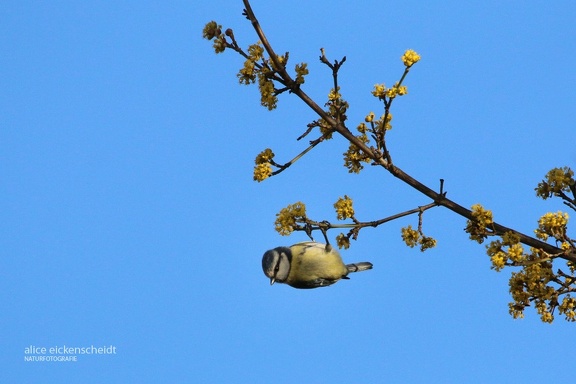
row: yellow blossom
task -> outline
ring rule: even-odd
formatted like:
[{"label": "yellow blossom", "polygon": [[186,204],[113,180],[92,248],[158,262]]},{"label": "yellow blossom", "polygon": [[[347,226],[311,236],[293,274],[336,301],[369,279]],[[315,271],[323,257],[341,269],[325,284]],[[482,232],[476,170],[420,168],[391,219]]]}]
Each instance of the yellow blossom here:
[{"label": "yellow blossom", "polygon": [[492,214],[493,213],[489,210],[485,210],[480,204],[476,204],[472,206],[472,215],[479,223],[485,227],[493,223]]},{"label": "yellow blossom", "polygon": [[386,96],[386,88],[384,84],[375,84],[374,86],[374,90],[370,93],[374,94],[372,95],[379,98],[382,99]]},{"label": "yellow blossom", "polygon": [[476,204],[472,206],[472,213],[473,220],[468,220],[465,230],[469,235],[470,239],[482,243],[487,236],[488,235],[487,228],[489,226],[493,223],[492,212],[483,208],[480,204]]},{"label": "yellow blossom", "polygon": [[519,235],[511,231],[508,231],[502,236],[503,244],[508,246],[519,243],[520,239]]},{"label": "yellow blossom", "polygon": [[395,98],[398,92],[398,91],[396,87],[392,87],[392,88],[387,89],[385,93],[387,97],[391,98],[389,99]]},{"label": "yellow blossom", "polygon": [[408,48],[401,58],[405,66],[409,68],[410,67],[420,60],[420,56],[413,50],[409,49]]},{"label": "yellow blossom", "polygon": [[403,241],[407,244],[406,245],[412,248],[417,245],[420,239],[420,233],[416,230],[412,229],[411,225],[408,225],[408,226],[401,229],[402,237]]},{"label": "yellow blossom", "polygon": [[342,233],[341,233],[337,236],[336,240],[338,248],[340,249],[345,248],[343,249],[348,249],[350,246],[350,239]]},{"label": "yellow blossom", "polygon": [[240,84],[243,84],[248,85],[255,82],[256,77],[255,66],[253,61],[251,60],[246,60],[244,63],[244,67],[240,70],[237,76],[239,79]]},{"label": "yellow blossom", "polygon": [[268,163],[273,159],[275,155],[271,149],[267,148],[258,154],[255,160],[256,165],[257,164]]},{"label": "yellow blossom", "polygon": [[536,189],[535,188],[537,196],[546,199],[554,195],[558,195],[564,192],[569,192],[571,187],[575,185],[574,172],[568,167],[563,168],[555,168],[549,171],[546,175],[545,180],[539,183]]},{"label": "yellow blossom", "polygon": [[538,223],[539,227],[534,231],[537,237],[543,240],[547,240],[549,236],[553,236],[555,238],[559,240],[563,240],[565,236],[566,232],[566,227],[568,220],[568,214],[559,211],[556,213],[547,213],[540,218]]},{"label": "yellow blossom", "polygon": [[381,130],[383,126],[385,130],[391,130],[392,128],[392,126],[390,122],[392,119],[392,114],[390,113],[386,113],[382,115],[378,121],[378,126]]},{"label": "yellow blossom", "polygon": [[337,87],[337,89],[332,88],[329,93],[328,98],[330,101],[334,101],[341,98],[341,94],[339,93],[340,87]]},{"label": "yellow blossom", "polygon": [[492,268],[496,270],[496,271],[500,271],[505,266],[506,260],[507,259],[505,253],[501,251],[500,251],[491,256]]},{"label": "yellow blossom", "polygon": [[344,198],[339,198],[337,202],[333,205],[336,210],[338,220],[343,220],[354,217],[353,201],[345,194]]},{"label": "yellow blossom", "polygon": [[295,68],[296,76],[295,82],[298,84],[302,84],[306,81],[304,77],[309,74],[309,71],[307,67],[307,63],[302,63],[300,64],[296,64]]},{"label": "yellow blossom", "polygon": [[568,295],[563,298],[563,302],[559,305],[558,309],[560,314],[564,314],[566,316],[566,320],[571,322],[575,322],[576,320],[576,299],[571,297]]},{"label": "yellow blossom", "polygon": [[215,51],[215,53],[223,53],[226,47],[226,41],[224,35],[220,35],[214,39],[213,47]]},{"label": "yellow blossom", "polygon": [[210,21],[210,22],[206,24],[203,30],[203,38],[210,40],[211,40],[215,37],[221,34],[221,30],[222,26],[217,24],[215,21]]},{"label": "yellow blossom", "polygon": [[263,58],[264,49],[262,46],[260,41],[259,41],[255,44],[253,44],[248,47],[248,52],[249,60],[254,61],[252,62],[257,62]]},{"label": "yellow blossom", "polygon": [[523,306],[519,307],[512,303],[510,303],[508,304],[509,308],[509,312],[513,317],[515,319],[520,319],[524,318],[524,314],[523,312],[524,308]]},{"label": "yellow blossom", "polygon": [[426,236],[422,236],[420,240],[421,248],[420,248],[422,252],[430,248],[434,248],[436,246],[437,242],[434,238]]},{"label": "yellow blossom", "polygon": [[[358,173],[364,168],[362,162],[368,163],[371,162],[371,158],[368,156],[354,144],[350,143],[349,148],[344,154],[344,158],[345,166],[348,170],[349,173]],[[362,141],[366,143],[369,141],[368,136],[364,133],[356,137]]]},{"label": "yellow blossom", "polygon": [[554,317],[551,312],[546,311],[542,313],[541,318],[542,322],[548,323],[552,323],[554,319]]},{"label": "yellow blossom", "polygon": [[522,261],[523,257],[523,247],[521,244],[517,243],[512,245],[508,248],[508,258],[515,262],[519,262]]},{"label": "yellow blossom", "polygon": [[[539,249],[531,248],[531,254],[522,256],[529,262],[523,266],[521,271],[517,273],[513,272],[509,282],[510,290],[513,302],[509,303],[509,312],[514,318],[523,317],[524,308],[534,305],[541,316],[541,321],[551,323],[554,319],[553,313],[558,304],[558,296],[563,293],[554,287],[551,283],[556,282],[558,277],[554,274],[552,261],[549,258],[548,254]],[[569,303],[568,302],[559,310],[562,314],[564,309],[570,312]]]},{"label": "yellow blossom", "polygon": [[257,164],[254,168],[254,172],[253,179],[256,181],[260,182],[266,179],[272,175],[272,169],[270,164],[268,163],[260,163],[262,164]]},{"label": "yellow blossom", "polygon": [[297,203],[289,205],[281,210],[276,216],[275,224],[275,228],[278,233],[283,236],[289,235],[291,233],[298,227],[298,222],[305,222],[306,218],[306,208],[303,202],[297,202]]},{"label": "yellow blossom", "polygon": [[270,110],[276,109],[277,99],[273,83],[270,79],[267,78],[267,74],[271,71],[262,69],[258,73],[258,78],[259,88],[261,96],[261,105],[266,107]]}]

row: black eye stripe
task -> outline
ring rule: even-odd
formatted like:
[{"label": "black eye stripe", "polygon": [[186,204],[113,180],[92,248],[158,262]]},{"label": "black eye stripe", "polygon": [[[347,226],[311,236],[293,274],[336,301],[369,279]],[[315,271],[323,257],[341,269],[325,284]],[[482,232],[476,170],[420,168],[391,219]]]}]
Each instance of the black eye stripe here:
[{"label": "black eye stripe", "polygon": [[279,257],[276,264],[274,268],[274,275],[275,277],[278,272],[280,267],[281,260],[281,257]]}]

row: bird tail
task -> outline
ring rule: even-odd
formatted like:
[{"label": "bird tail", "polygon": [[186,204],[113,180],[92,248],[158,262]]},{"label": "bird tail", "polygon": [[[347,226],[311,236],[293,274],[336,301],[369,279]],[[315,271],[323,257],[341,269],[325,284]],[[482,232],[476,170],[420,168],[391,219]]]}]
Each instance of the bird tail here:
[{"label": "bird tail", "polygon": [[359,263],[347,264],[346,267],[347,268],[349,273],[354,272],[356,272],[368,270],[373,268],[373,264],[369,262],[357,262]]}]

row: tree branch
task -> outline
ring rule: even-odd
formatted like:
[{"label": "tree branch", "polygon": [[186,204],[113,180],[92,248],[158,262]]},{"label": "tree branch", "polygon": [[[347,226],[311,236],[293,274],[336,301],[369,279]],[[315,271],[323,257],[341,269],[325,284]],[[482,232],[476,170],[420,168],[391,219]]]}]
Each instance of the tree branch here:
[{"label": "tree branch", "polygon": [[[346,127],[344,123],[336,120],[325,111],[315,102],[299,87],[294,85],[295,83],[279,60],[263,31],[252,9],[248,0],[243,0],[245,7],[245,15],[251,22],[259,38],[282,79],[284,84],[318,115],[325,121],[338,133],[373,160],[375,165],[379,165],[388,171],[395,177],[417,190],[434,201],[434,205],[442,206],[469,220],[475,220],[470,210],[449,199],[443,194],[436,192],[412,177],[393,164],[377,150],[368,146],[360,140]],[[547,243],[502,225],[494,222],[492,228],[497,236],[510,231],[520,237],[520,242],[531,247],[540,249],[552,255],[571,261],[576,263],[576,251],[566,251]],[[333,67],[323,55],[320,60]],[[408,72],[408,67],[399,82],[403,81]],[[342,64],[344,60],[336,65]]]}]

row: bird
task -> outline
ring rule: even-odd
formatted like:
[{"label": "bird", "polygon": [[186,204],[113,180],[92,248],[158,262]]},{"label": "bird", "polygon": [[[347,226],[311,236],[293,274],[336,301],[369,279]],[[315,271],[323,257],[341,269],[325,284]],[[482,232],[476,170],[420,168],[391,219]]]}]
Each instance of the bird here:
[{"label": "bird", "polygon": [[282,246],[266,251],[262,259],[262,266],[264,273],[270,280],[270,286],[276,282],[287,284],[292,287],[302,289],[308,289],[329,286],[343,279],[348,279],[347,274],[372,269],[373,264],[369,262],[362,262],[350,264],[344,264],[338,251],[331,247],[333,246],[311,241],[297,243],[289,247]]}]

